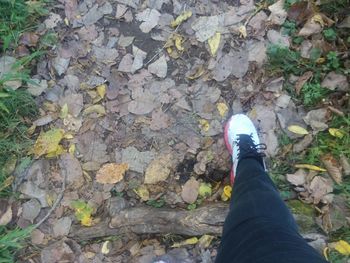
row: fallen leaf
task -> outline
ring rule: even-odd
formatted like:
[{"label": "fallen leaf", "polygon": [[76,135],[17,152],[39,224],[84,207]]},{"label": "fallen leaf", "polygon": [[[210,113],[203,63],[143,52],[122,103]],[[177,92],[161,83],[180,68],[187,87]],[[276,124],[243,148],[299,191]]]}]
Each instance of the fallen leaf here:
[{"label": "fallen leaf", "polygon": [[293,146],[293,152],[298,153],[302,152],[303,151],[308,148],[311,144],[313,139],[312,134],[307,134],[302,140],[297,143],[296,142]]},{"label": "fallen leaf", "polygon": [[218,32],[219,26],[219,17],[217,16],[203,16],[199,18],[191,25],[192,29],[196,32],[196,37],[198,41],[203,42],[204,42],[212,37]]},{"label": "fallen leaf", "polygon": [[155,131],[168,128],[170,124],[170,120],[169,116],[160,109],[157,109],[152,112],[152,120],[150,124],[150,128]]},{"label": "fallen leaf", "polygon": [[24,32],[21,36],[19,42],[19,43],[30,47],[34,47],[36,46],[39,39],[39,35],[37,33],[33,32]]},{"label": "fallen leaf", "polygon": [[98,183],[105,184],[114,184],[121,181],[124,177],[125,172],[129,169],[129,167],[127,163],[123,163],[119,164],[115,163],[107,163],[109,164],[104,164],[98,171],[96,175],[96,180]]},{"label": "fallen leaf", "polygon": [[198,244],[200,248],[204,248],[204,249],[209,247],[212,241],[215,237],[211,235],[206,235],[208,234],[204,235],[199,239]]},{"label": "fallen leaf", "polygon": [[282,0],[280,0],[278,1],[272,5],[271,4],[268,8],[270,11],[271,12],[269,17],[268,19],[272,24],[281,25],[284,23],[287,17],[287,13],[284,7],[284,1]]},{"label": "fallen leaf", "polygon": [[54,236],[57,237],[62,237],[68,235],[71,227],[72,222],[71,218],[67,217],[63,217],[59,219],[58,219],[54,224],[52,228]]},{"label": "fallen leaf", "polygon": [[223,192],[221,196],[221,199],[224,201],[228,201],[231,197],[232,191],[232,187],[228,185],[224,187]]},{"label": "fallen leaf", "polygon": [[297,95],[300,95],[300,92],[305,83],[307,83],[307,82],[311,77],[312,79],[313,73],[312,71],[308,71],[303,74],[303,75],[299,77],[295,84],[295,90]]},{"label": "fallen leaf", "polygon": [[212,188],[210,184],[208,183],[201,183],[199,187],[198,193],[199,197],[204,198],[210,197],[212,193]]},{"label": "fallen leaf", "polygon": [[343,138],[345,134],[339,129],[335,128],[329,128],[328,130],[331,135],[338,138],[342,139]]},{"label": "fallen leaf", "polygon": [[323,87],[333,91],[334,90],[348,91],[349,85],[349,84],[345,75],[337,73],[333,71],[331,72],[329,72],[324,79],[321,84],[321,87]]},{"label": "fallen leaf", "polygon": [[199,121],[199,125],[202,131],[203,130],[205,132],[207,132],[209,130],[210,126],[209,122],[208,121],[204,119],[200,119]]},{"label": "fallen leaf", "polygon": [[245,38],[247,37],[247,30],[245,26],[243,25],[239,27],[239,29],[240,37]]},{"label": "fallen leaf", "polygon": [[142,22],[139,27],[143,33],[149,33],[153,28],[157,26],[159,19],[161,15],[156,9],[152,9],[148,8],[146,9],[140,13],[137,14],[136,17],[137,20]]},{"label": "fallen leaf", "polygon": [[314,165],[306,164],[297,164],[293,166],[296,168],[306,169],[310,170],[324,172],[327,170],[325,169]]},{"label": "fallen leaf", "polygon": [[91,226],[92,224],[92,218],[91,216],[93,212],[93,208],[85,202],[80,200],[78,200],[71,202],[72,209],[73,208],[75,211],[75,215],[76,217],[80,222],[83,226]]},{"label": "fallen leaf", "polygon": [[208,39],[208,43],[211,55],[214,56],[215,56],[218,50],[220,44],[221,36],[221,35],[218,31],[215,35]]},{"label": "fallen leaf", "polygon": [[188,79],[192,80],[196,79],[200,77],[205,73],[205,69],[203,65],[199,65],[201,66],[195,68],[194,72],[187,77]]},{"label": "fallen leaf", "polygon": [[336,26],[339,28],[350,28],[350,15],[349,15],[338,25]]},{"label": "fallen leaf", "polygon": [[93,105],[88,107],[83,111],[83,115],[88,115],[92,113],[96,113],[100,115],[106,115],[106,111],[104,107],[104,106],[97,104],[98,105]]},{"label": "fallen leaf", "polygon": [[323,156],[322,155],[321,160],[325,167],[328,173],[331,177],[337,184],[341,184],[342,182],[342,175],[340,166],[336,159],[330,154],[327,154]]},{"label": "fallen leaf", "polygon": [[228,106],[224,103],[217,103],[217,110],[218,110],[221,117],[224,117],[228,111]]},{"label": "fallen leaf", "polygon": [[60,145],[59,144],[62,139],[64,135],[64,130],[62,129],[53,129],[46,132],[42,132],[37,139],[37,140],[34,145],[33,152],[36,157],[39,157],[45,154],[52,157],[57,156],[62,153],[62,146]]},{"label": "fallen leaf", "polygon": [[143,67],[143,62],[147,55],[148,54],[139,48],[133,45],[132,48],[134,59],[132,63],[131,69],[131,73],[135,73],[135,72]]},{"label": "fallen leaf", "polygon": [[61,119],[65,119],[67,117],[68,113],[68,106],[66,102],[62,107],[60,113],[60,117]]},{"label": "fallen leaf", "polygon": [[161,78],[165,78],[167,74],[167,62],[164,55],[163,54],[160,58],[148,66],[148,71],[151,73],[156,75]]},{"label": "fallen leaf", "polygon": [[186,11],[184,12],[178,16],[175,20],[171,22],[171,26],[174,27],[176,27],[188,19],[192,16],[192,11]]},{"label": "fallen leaf", "polygon": [[338,242],[335,242],[334,247],[335,250],[339,252],[339,253],[343,255],[350,256],[350,244],[347,242],[343,240],[339,240]]},{"label": "fallen leaf", "polygon": [[324,178],[321,176],[315,176],[310,183],[309,188],[310,193],[314,200],[314,204],[317,204],[325,197],[330,193],[333,191],[332,181],[329,179]]},{"label": "fallen leaf", "polygon": [[343,154],[341,154],[340,157],[340,162],[344,172],[344,175],[349,176],[350,174],[350,164],[347,157]]},{"label": "fallen leaf", "polygon": [[286,175],[287,181],[296,186],[300,186],[304,185],[306,181],[306,177],[307,175],[304,169],[299,169],[293,174],[288,174]]},{"label": "fallen leaf", "polygon": [[308,1],[300,1],[302,2],[297,2],[292,5],[291,6],[288,11],[288,16],[289,20],[294,21],[296,21],[298,25],[305,22],[308,19],[313,15],[314,11],[312,5],[312,3]]},{"label": "fallen leaf", "polygon": [[147,186],[143,185],[140,186],[136,189],[132,190],[141,198],[142,201],[148,201],[150,197],[150,194],[148,189]]},{"label": "fallen leaf", "polygon": [[[0,199],[0,226],[5,226],[9,223],[11,222],[13,215],[11,203],[9,203],[9,201],[5,199]],[[39,205],[39,211],[40,209],[40,203]],[[34,200],[37,202],[39,201]]]},{"label": "fallen leaf", "polygon": [[306,22],[303,28],[299,31],[298,35],[300,36],[307,37],[322,32],[324,23],[322,18],[323,17],[318,14],[316,14]]},{"label": "fallen leaf", "polygon": [[309,132],[304,128],[300,126],[296,125],[291,125],[287,127],[289,128],[287,129],[291,132],[292,132],[296,134],[305,135],[309,134]]},{"label": "fallen leaf", "polygon": [[181,196],[184,201],[189,204],[193,204],[197,199],[199,192],[198,194],[199,188],[199,182],[192,177],[192,178],[187,181],[184,185],[182,189]]},{"label": "fallen leaf", "polygon": [[98,95],[102,98],[104,98],[106,93],[107,87],[107,85],[105,84],[103,84],[96,87],[96,88]]},{"label": "fallen leaf", "polygon": [[111,242],[108,240],[104,242],[101,248],[101,253],[106,255],[107,254],[110,252]]},{"label": "fallen leaf", "polygon": [[175,48],[176,46],[177,50],[182,51],[184,50],[183,44],[184,40],[184,37],[178,34],[175,34],[174,39],[175,37]]},{"label": "fallen leaf", "polygon": [[156,184],[154,183],[165,181],[168,177],[170,173],[170,168],[172,164],[172,160],[173,158],[172,154],[166,154],[160,156],[156,159],[151,162],[147,168],[145,174],[145,178],[144,183],[147,184]]},{"label": "fallen leaf", "polygon": [[188,245],[193,245],[197,244],[199,240],[198,239],[197,237],[193,237],[188,239],[187,239],[183,241],[174,243],[171,247],[172,248],[177,248]]}]

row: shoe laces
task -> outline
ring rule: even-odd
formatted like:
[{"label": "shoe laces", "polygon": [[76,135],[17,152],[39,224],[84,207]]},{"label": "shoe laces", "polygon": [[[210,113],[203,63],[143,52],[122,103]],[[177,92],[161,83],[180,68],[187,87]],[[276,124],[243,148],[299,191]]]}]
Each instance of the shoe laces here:
[{"label": "shoe laces", "polygon": [[243,134],[239,134],[236,136],[238,136],[237,140],[235,142],[239,149],[238,158],[240,160],[244,158],[251,157],[261,157],[261,158],[265,157],[265,153],[263,151],[267,148],[266,144],[263,143],[257,144],[254,143],[252,135]]}]

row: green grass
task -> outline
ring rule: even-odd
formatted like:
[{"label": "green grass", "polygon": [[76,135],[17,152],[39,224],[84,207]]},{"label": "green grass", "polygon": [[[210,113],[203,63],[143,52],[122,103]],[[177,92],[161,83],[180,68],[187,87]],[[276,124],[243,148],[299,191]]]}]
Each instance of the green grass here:
[{"label": "green grass", "polygon": [[48,14],[48,10],[44,8],[46,2],[42,1],[35,1],[13,0],[0,0],[0,38],[2,45],[3,52],[12,46],[10,45],[17,46],[20,36],[23,32],[30,31],[34,29],[36,24],[37,19],[42,16]]},{"label": "green grass", "polygon": [[28,228],[23,230],[19,229],[15,229],[9,230],[6,227],[2,226],[0,228],[0,263],[10,263],[15,262],[15,252],[22,248],[24,244],[24,240],[29,237],[30,234],[32,230],[32,228]]},{"label": "green grass", "polygon": [[[4,74],[0,77],[0,190],[0,197],[7,197],[13,195],[11,191],[11,184],[7,182],[10,174],[13,170],[17,162],[17,171],[25,162],[27,153],[33,142],[29,137],[27,131],[30,126],[33,119],[37,116],[38,112],[37,106],[34,100],[30,94],[21,88],[15,91],[5,85],[7,81],[18,80],[25,84],[30,82],[30,73],[32,68],[35,64],[35,59],[43,53],[37,50],[50,46],[52,36],[47,34],[39,46],[35,48],[31,47],[29,49],[31,54],[22,58],[19,58],[13,66],[11,72]],[[2,52],[1,56],[7,54],[16,58],[15,49],[18,45],[22,33],[35,31],[38,23],[38,18],[44,15],[48,14],[45,1],[5,0],[0,0],[0,49]],[[32,228],[22,229],[14,229],[10,226],[0,226],[0,263],[6,263],[15,262],[16,252],[23,246],[26,239],[30,234]]]}]

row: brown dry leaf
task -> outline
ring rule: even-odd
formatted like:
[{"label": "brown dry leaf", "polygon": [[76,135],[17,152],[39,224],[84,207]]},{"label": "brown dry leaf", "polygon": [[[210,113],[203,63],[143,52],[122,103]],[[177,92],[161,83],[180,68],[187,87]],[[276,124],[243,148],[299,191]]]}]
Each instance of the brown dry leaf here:
[{"label": "brown dry leaf", "polygon": [[298,35],[300,36],[307,37],[322,32],[323,26],[324,26],[324,22],[322,17],[320,14],[316,14],[306,22],[303,28],[299,31]]},{"label": "brown dry leaf", "polygon": [[300,186],[305,184],[306,180],[307,173],[306,172],[304,169],[299,169],[293,174],[287,174],[286,177],[287,177],[287,181],[296,186]]},{"label": "brown dry leaf", "polygon": [[302,1],[300,2],[295,3],[289,8],[288,13],[288,19],[291,20],[296,21],[298,25],[303,23],[311,17],[314,13],[314,9],[311,1]]},{"label": "brown dry leaf", "polygon": [[200,185],[198,181],[193,178],[192,178],[186,182],[183,187],[181,195],[182,199],[187,203],[191,204],[195,202],[197,200],[199,188]]},{"label": "brown dry leaf", "polygon": [[159,130],[168,128],[170,124],[170,120],[169,116],[160,109],[159,109],[152,111],[152,120],[150,126],[151,130],[159,131],[157,130]]},{"label": "brown dry leaf", "polygon": [[347,157],[345,155],[341,154],[340,157],[340,163],[343,169],[344,174],[345,176],[349,176],[350,174],[350,164]]},{"label": "brown dry leaf", "polygon": [[34,47],[36,46],[39,39],[39,35],[34,32],[26,32],[24,33],[23,33],[20,39],[19,43],[25,45],[25,46]]},{"label": "brown dry leaf", "polygon": [[337,184],[341,184],[342,182],[342,175],[340,166],[336,159],[330,154],[329,154],[322,156],[321,159],[322,162],[326,168],[328,173],[331,177]]},{"label": "brown dry leaf", "polygon": [[96,180],[98,183],[105,184],[114,184],[122,180],[126,171],[127,171],[129,167],[127,163],[123,163],[119,164],[115,163],[110,163],[103,165],[98,171],[96,175]]},{"label": "brown dry leaf", "polygon": [[191,72],[190,74],[187,78],[191,80],[192,80],[196,79],[200,77],[205,73],[205,69],[203,65],[199,65],[201,66],[195,68],[192,74]]},{"label": "brown dry leaf", "polygon": [[173,157],[172,154],[165,154],[152,161],[148,167],[147,168],[145,174],[145,179],[144,183],[147,184],[154,184],[158,182],[165,181],[168,177],[171,171],[170,169],[172,164]]},{"label": "brown dry leaf", "polygon": [[313,76],[313,72],[312,71],[308,71],[306,72],[301,76],[299,78],[296,82],[295,85],[295,90],[297,95],[300,95],[300,92],[305,83]]},{"label": "brown dry leaf", "polygon": [[324,178],[320,176],[315,176],[311,182],[309,187],[310,193],[314,200],[314,204],[318,204],[322,199],[325,196],[333,191],[332,181],[328,179]]}]

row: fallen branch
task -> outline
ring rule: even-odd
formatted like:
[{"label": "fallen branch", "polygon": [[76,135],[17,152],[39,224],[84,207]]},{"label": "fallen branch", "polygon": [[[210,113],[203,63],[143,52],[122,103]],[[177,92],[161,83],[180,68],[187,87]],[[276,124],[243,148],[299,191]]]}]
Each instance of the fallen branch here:
[{"label": "fallen branch", "polygon": [[229,209],[228,203],[213,203],[191,211],[177,209],[155,208],[146,206],[131,208],[121,211],[119,215],[113,217],[110,221],[106,220],[93,227],[73,226],[69,235],[70,237],[81,241],[109,236],[118,235],[131,232],[137,234],[166,234],[168,233],[191,236],[198,236],[206,234],[210,234],[220,236],[222,231],[223,224]]}]

